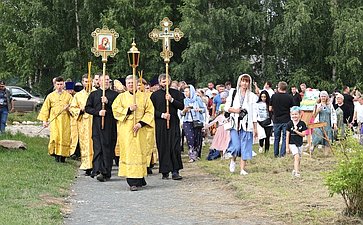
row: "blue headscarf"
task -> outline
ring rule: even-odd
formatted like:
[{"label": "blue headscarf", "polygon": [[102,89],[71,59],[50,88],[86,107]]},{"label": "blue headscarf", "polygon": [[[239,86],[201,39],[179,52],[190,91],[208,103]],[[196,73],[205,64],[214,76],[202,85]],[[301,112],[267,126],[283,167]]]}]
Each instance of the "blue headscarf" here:
[{"label": "blue headscarf", "polygon": [[187,106],[191,104],[195,104],[193,103],[196,102],[197,97],[195,89],[193,86],[194,85],[189,85],[189,87],[190,97],[186,97],[185,95],[186,98],[184,100],[184,105]]}]

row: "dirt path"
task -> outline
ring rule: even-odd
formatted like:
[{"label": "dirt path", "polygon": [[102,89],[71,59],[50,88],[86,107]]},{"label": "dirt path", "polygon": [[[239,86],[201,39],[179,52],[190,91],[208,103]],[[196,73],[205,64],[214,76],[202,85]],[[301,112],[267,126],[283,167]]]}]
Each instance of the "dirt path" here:
[{"label": "dirt path", "polygon": [[[146,178],[148,185],[140,191],[134,192],[129,191],[125,179],[116,176],[117,168],[114,168],[111,181],[102,183],[89,177],[85,177],[81,172],[72,188],[72,195],[68,200],[71,212],[64,220],[65,224],[73,225],[80,224],[190,224],[241,224],[245,225],[262,224],[273,224],[272,222],[258,215],[251,215],[241,201],[235,198],[232,190],[227,187],[220,181],[205,173],[195,164],[185,164],[185,169],[181,172],[184,177],[183,181],[162,180],[159,174],[151,175]],[[154,173],[158,172],[155,168]]]}]

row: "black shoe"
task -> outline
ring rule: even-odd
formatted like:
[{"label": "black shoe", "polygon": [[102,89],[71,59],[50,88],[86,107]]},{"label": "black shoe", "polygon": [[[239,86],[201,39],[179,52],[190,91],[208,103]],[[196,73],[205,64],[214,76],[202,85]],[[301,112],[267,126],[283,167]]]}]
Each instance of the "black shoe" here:
[{"label": "black shoe", "polygon": [[144,178],[142,181],[142,186],[146,186],[147,184]]},{"label": "black shoe", "polygon": [[169,173],[163,173],[162,175],[162,179],[169,179]]},{"label": "black shoe", "polygon": [[138,187],[136,186],[130,186],[130,191],[137,191],[138,189]]},{"label": "black shoe", "polygon": [[103,182],[105,181],[105,178],[103,174],[101,173],[99,174],[98,174],[96,178],[97,178],[98,181]]},{"label": "black shoe", "polygon": [[90,176],[92,172],[92,169],[89,169],[85,170],[85,176]]},{"label": "black shoe", "polygon": [[147,167],[147,174],[153,174],[152,169],[151,167]]},{"label": "black shoe", "polygon": [[60,161],[61,163],[65,163],[65,157],[64,156],[60,156]]},{"label": "black shoe", "polygon": [[60,162],[60,157],[57,155],[53,156],[55,157],[55,161],[58,162]]},{"label": "black shoe", "polygon": [[178,174],[173,174],[172,177],[173,180],[182,180],[182,176],[181,176]]}]

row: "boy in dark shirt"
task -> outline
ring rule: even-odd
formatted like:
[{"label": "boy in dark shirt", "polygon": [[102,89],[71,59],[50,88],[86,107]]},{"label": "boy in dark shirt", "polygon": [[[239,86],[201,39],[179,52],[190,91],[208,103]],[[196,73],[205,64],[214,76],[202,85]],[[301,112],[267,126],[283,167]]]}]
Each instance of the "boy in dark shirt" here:
[{"label": "boy in dark shirt", "polygon": [[302,151],[303,137],[305,136],[305,132],[307,129],[305,122],[301,121],[301,112],[300,107],[296,106],[295,106],[290,109],[291,122],[290,120],[287,124],[286,137],[286,149],[287,153],[289,153],[291,149],[292,154],[294,157],[294,169],[291,174],[295,177],[300,177],[300,162]]}]

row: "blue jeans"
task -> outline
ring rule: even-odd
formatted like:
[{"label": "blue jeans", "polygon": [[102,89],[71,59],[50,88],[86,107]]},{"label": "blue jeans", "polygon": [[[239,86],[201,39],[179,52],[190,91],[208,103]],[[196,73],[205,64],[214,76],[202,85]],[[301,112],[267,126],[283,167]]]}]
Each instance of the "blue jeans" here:
[{"label": "blue jeans", "polygon": [[[279,123],[273,125],[274,133],[274,156],[277,157],[284,157],[286,153],[286,133],[287,123]],[[281,134],[282,131],[282,139],[281,150],[279,153],[279,145]]]},{"label": "blue jeans", "polygon": [[0,107],[0,131],[1,133],[5,132],[5,128],[8,116],[8,110],[7,106],[3,107]]}]

